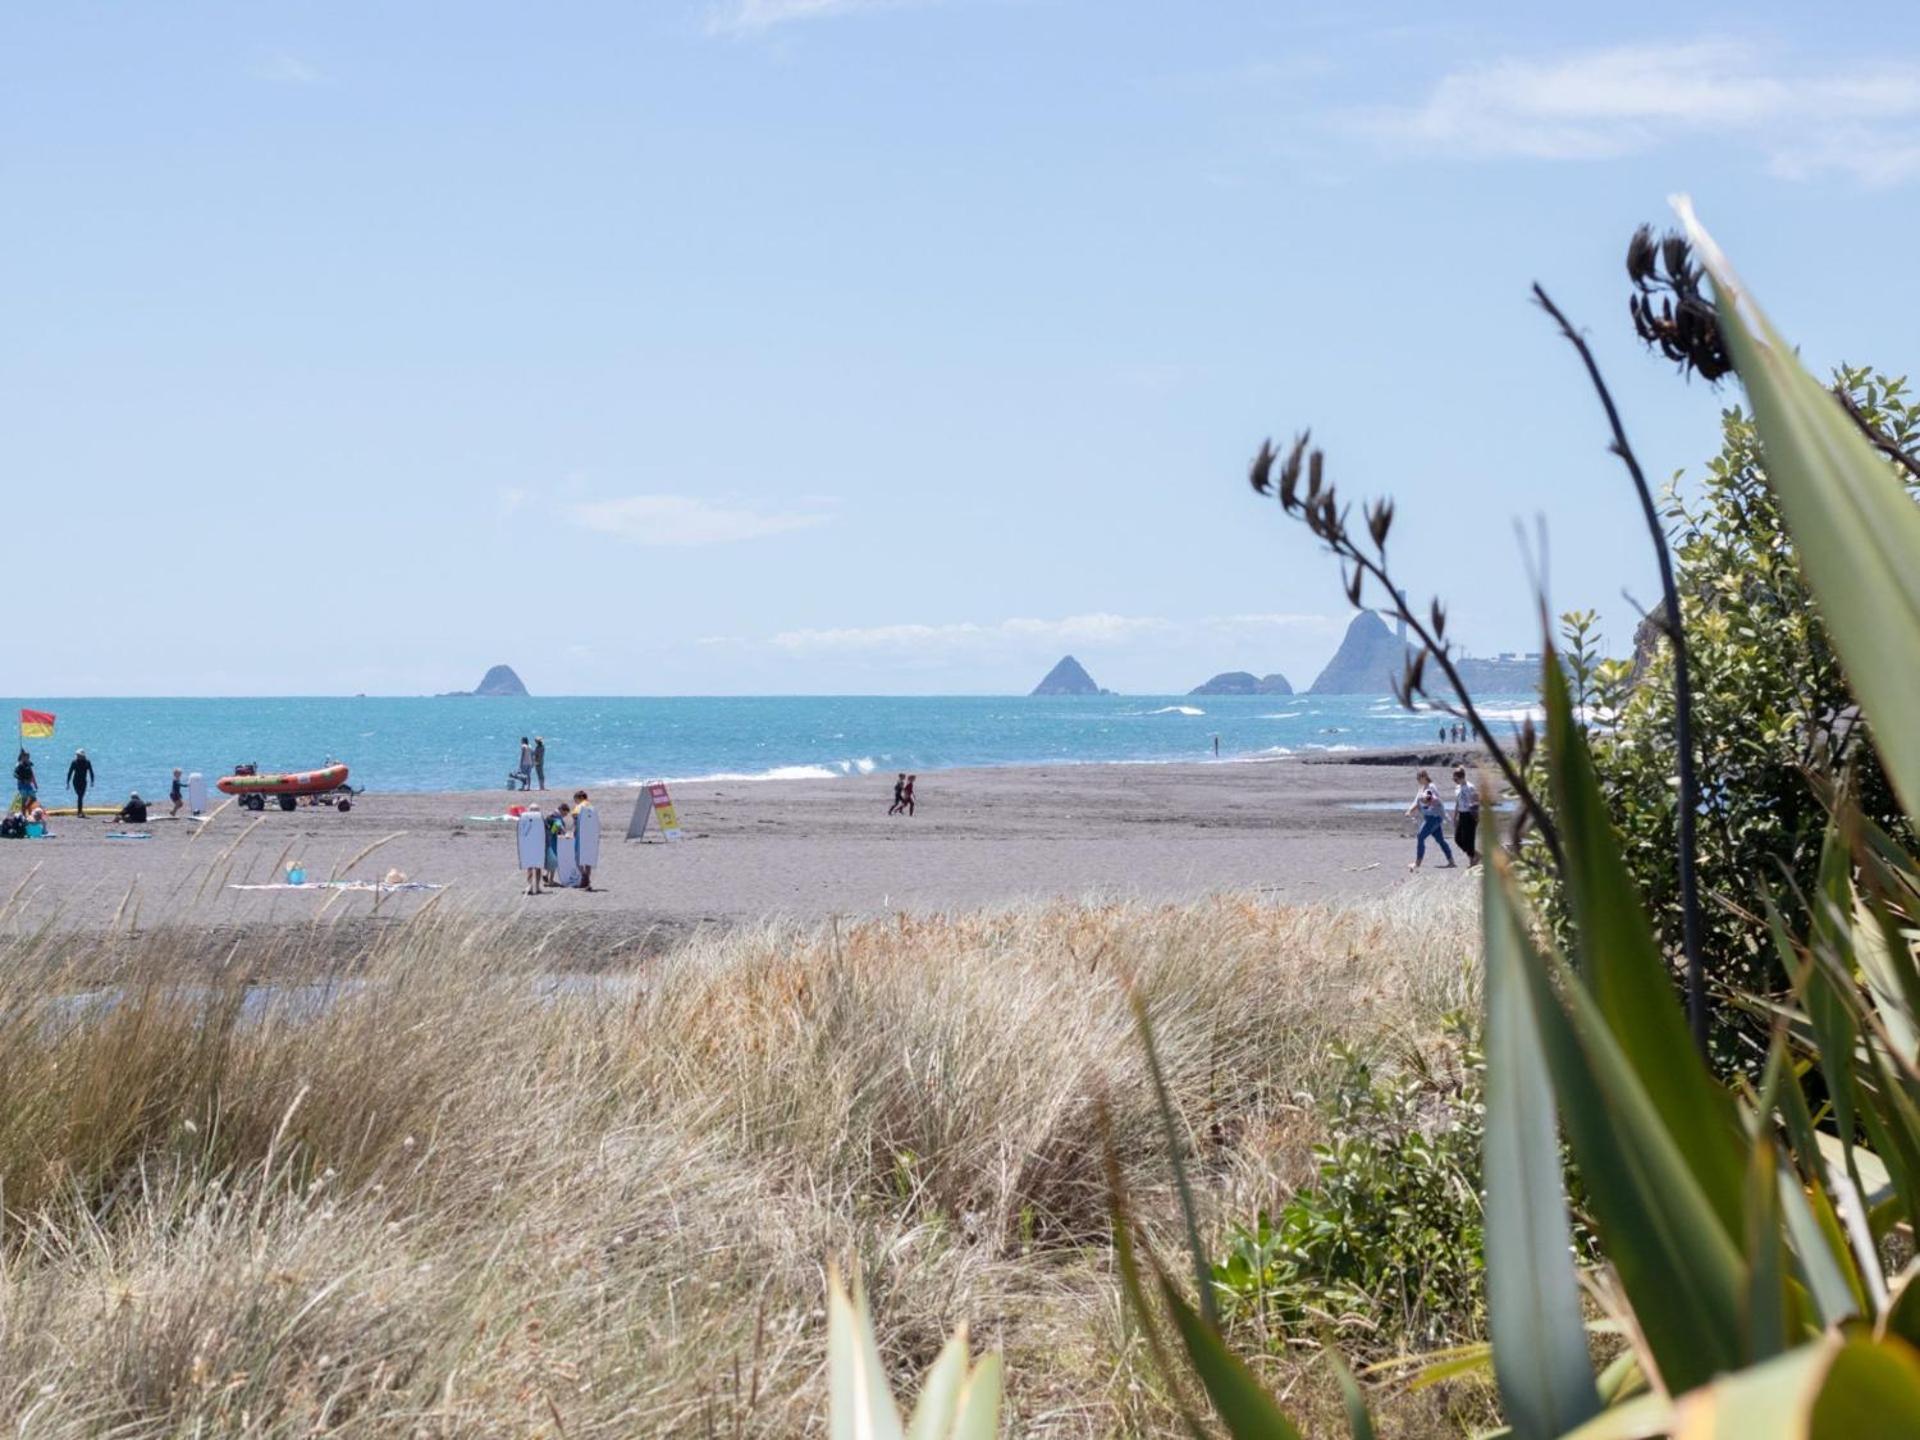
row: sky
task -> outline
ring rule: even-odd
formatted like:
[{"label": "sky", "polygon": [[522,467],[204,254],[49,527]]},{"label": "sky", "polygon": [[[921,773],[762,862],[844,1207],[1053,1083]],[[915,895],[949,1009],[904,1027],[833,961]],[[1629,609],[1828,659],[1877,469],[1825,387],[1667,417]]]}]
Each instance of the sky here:
[{"label": "sky", "polygon": [[662,0],[524,4],[73,4],[10,7],[0,26],[0,455],[13,561],[0,693],[23,695],[426,693],[469,686],[502,661],[542,694],[1023,692],[1068,651],[1110,689],[1166,694],[1235,668],[1311,681],[1349,619],[1333,562],[1244,481],[1259,442],[1310,426],[1344,492],[1395,497],[1394,565],[1416,595],[1443,594],[1455,636],[1473,653],[1539,648],[1517,527],[1544,527],[1551,604],[1599,610],[1615,652],[1657,587],[1640,516],[1574,355],[1527,299],[1538,279],[1589,334],[1650,473],[1699,470],[1738,391],[1685,382],[1631,335],[1622,260],[1628,235],[1683,190],[1809,364],[1913,364],[1920,277],[1903,252],[1920,222],[1920,12],[1862,3],[1839,25],[1805,4],[1712,6],[1349,3],[1338,7],[1110,0]]}]

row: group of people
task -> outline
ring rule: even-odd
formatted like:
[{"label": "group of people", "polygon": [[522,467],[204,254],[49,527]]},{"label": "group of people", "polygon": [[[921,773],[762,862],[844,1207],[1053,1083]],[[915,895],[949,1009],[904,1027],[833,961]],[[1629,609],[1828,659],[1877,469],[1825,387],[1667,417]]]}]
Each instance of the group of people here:
[{"label": "group of people", "polygon": [[[1445,858],[1443,868],[1452,868],[1457,864],[1444,833],[1449,806],[1433,783],[1429,770],[1422,769],[1417,772],[1418,793],[1406,813],[1419,819],[1415,857],[1407,869],[1416,870],[1423,864],[1429,839],[1434,840]],[[1465,766],[1455,766],[1452,772],[1454,791],[1452,806],[1454,821],[1454,841],[1466,856],[1469,869],[1479,863],[1477,828],[1481,799],[1477,788],[1469,778]]]},{"label": "group of people", "polygon": [[915,783],[918,775],[899,772],[894,786],[892,803],[887,813],[891,816],[903,813],[912,818],[915,811]]},{"label": "group of people", "polygon": [[528,737],[523,736],[520,740],[519,756],[515,770],[508,774],[508,788],[528,791],[535,788],[536,780],[538,790],[545,790],[544,768],[546,749],[543,736],[534,736],[530,743]]},{"label": "group of people", "polygon": [[544,888],[577,888],[593,892],[592,874],[599,857],[599,821],[585,789],[575,791],[571,803],[561,802],[552,813],[544,816],[538,808],[530,806],[519,815],[518,851],[520,863],[526,874],[529,895],[539,895]]},{"label": "group of people", "polygon": [[1458,744],[1465,743],[1467,736],[1467,727],[1462,723],[1450,723],[1439,726],[1438,737],[1441,743],[1449,743]]},{"label": "group of people", "polygon": [[[19,750],[14,772],[16,794],[9,811],[21,816],[24,824],[40,827],[38,833],[51,835],[47,812],[39,797],[37,776],[31,753],[23,747]],[[74,814],[77,818],[86,819],[86,798],[96,779],[96,771],[84,748],[79,748],[66,769],[66,786],[75,798]],[[148,820],[148,807],[137,792],[131,792],[128,800],[109,817],[112,822],[144,825]],[[186,800],[181,767],[174,767],[170,786],[171,816],[177,816]]]}]

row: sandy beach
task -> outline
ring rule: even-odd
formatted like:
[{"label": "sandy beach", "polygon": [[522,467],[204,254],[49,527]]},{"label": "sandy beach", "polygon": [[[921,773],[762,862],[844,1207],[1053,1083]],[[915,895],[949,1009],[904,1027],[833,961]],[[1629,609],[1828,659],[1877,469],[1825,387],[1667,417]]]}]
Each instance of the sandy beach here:
[{"label": "sandy beach", "polygon": [[[603,791],[595,796],[607,836],[595,894],[567,891],[528,898],[515,865],[511,825],[495,820],[512,800],[506,792],[365,794],[345,816],[325,808],[251,815],[230,807],[204,823],[155,817],[148,840],[110,839],[118,824],[58,816],[53,839],[0,844],[0,884],[14,899],[4,923],[16,929],[180,926],[212,930],[373,918],[402,918],[427,901],[525,924],[587,929],[610,949],[653,948],[702,925],[940,910],[1058,897],[1176,900],[1227,888],[1303,903],[1369,895],[1397,885],[1460,883],[1463,870],[1407,875],[1411,826],[1397,811],[1412,793],[1411,769],[1373,763],[1276,762],[1173,765],[1085,765],[945,771],[921,776],[915,817],[888,817],[892,778],[690,783],[674,790],[687,838],[678,843],[623,840],[636,791]],[[287,858],[303,861],[310,878],[380,879],[393,869],[441,891],[392,893],[231,888],[273,883]],[[574,788],[563,775],[538,800],[553,804]]]}]

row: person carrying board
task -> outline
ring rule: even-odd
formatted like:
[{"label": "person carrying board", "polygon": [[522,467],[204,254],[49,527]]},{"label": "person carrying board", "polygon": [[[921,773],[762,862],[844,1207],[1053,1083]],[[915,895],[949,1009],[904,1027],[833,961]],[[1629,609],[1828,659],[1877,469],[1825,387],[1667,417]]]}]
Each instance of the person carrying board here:
[{"label": "person carrying board", "polygon": [[516,845],[519,866],[525,873],[528,886],[527,895],[540,894],[540,885],[544,870],[545,828],[543,817],[537,807],[529,806],[516,820]]},{"label": "person carrying board", "polygon": [[574,840],[579,876],[579,888],[590,892],[594,888],[592,882],[593,870],[598,861],[600,845],[600,821],[586,791],[580,789],[574,793]]}]

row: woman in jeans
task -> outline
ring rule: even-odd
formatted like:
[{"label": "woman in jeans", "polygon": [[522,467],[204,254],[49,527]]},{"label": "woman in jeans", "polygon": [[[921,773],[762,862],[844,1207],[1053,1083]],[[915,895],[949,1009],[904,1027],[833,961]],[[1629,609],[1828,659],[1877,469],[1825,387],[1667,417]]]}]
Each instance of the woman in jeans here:
[{"label": "woman in jeans", "polygon": [[1416,858],[1408,866],[1410,871],[1419,868],[1423,862],[1428,839],[1433,838],[1446,858],[1444,868],[1453,868],[1456,862],[1443,832],[1446,810],[1427,770],[1422,769],[1417,772],[1419,789],[1415,799],[1406,813],[1420,816],[1420,825],[1416,845]]}]

